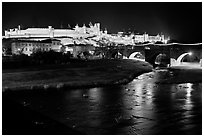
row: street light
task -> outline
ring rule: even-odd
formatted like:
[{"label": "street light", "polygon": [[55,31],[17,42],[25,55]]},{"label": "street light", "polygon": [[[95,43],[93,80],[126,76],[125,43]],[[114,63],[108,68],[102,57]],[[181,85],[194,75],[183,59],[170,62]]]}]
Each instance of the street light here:
[{"label": "street light", "polygon": [[192,53],[192,52],[188,52],[188,53],[191,57]]}]

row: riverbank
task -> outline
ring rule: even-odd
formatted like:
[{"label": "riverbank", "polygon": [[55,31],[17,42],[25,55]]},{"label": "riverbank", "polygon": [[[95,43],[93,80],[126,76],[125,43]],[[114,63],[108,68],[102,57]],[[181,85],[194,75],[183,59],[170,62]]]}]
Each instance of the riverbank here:
[{"label": "riverbank", "polygon": [[155,69],[151,72],[145,74],[138,77],[136,77],[136,79],[140,79],[144,80],[148,83],[165,84],[174,84],[191,83],[202,83],[202,69],[201,67],[189,66],[173,66],[173,67],[162,69]]},{"label": "riverbank", "polygon": [[175,66],[173,67],[172,67],[168,69],[169,71],[169,75],[171,78],[170,80],[166,81],[163,82],[166,83],[202,83],[202,67],[188,66]]},{"label": "riverbank", "polygon": [[27,90],[58,88],[56,89],[66,88],[91,87],[105,86],[114,85],[125,84],[133,80],[137,76],[143,73],[152,71],[152,67],[149,63],[133,60],[91,60],[87,61],[83,61],[78,64],[76,63],[70,64],[39,67],[26,68],[22,69],[3,70],[2,77],[2,91],[13,90]]}]

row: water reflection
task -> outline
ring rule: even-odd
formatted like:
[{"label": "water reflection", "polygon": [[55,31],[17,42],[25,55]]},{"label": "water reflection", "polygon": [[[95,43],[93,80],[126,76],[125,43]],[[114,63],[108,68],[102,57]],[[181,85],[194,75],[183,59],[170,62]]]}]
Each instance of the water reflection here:
[{"label": "water reflection", "polygon": [[88,91],[88,94],[94,103],[95,102],[101,102],[102,100],[102,91],[101,90],[103,89],[99,88],[90,88],[92,89],[88,89],[87,93]]},{"label": "water reflection", "polygon": [[185,90],[186,88],[186,95],[185,106],[184,104],[185,109],[190,111],[191,109],[192,111],[192,107],[193,105],[191,101],[191,93],[193,90],[192,86],[194,85],[191,83],[186,83]]},{"label": "water reflection", "polygon": [[154,82],[157,81],[161,78],[162,80],[166,75],[166,71],[158,72],[153,72],[142,75],[127,85],[99,88],[79,89],[60,91],[43,91],[28,92],[8,93],[7,95],[14,100],[18,102],[24,102],[25,107],[29,107],[38,112],[62,123],[69,127],[71,127],[86,134],[201,134],[202,124],[201,120],[202,116],[202,103],[201,90],[202,84],[182,83],[184,84],[158,84]]}]

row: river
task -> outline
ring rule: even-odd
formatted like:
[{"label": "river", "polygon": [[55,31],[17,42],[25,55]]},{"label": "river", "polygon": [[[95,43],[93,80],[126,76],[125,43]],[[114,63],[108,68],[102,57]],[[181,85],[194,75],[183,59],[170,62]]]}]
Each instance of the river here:
[{"label": "river", "polygon": [[[143,135],[166,134],[164,135],[191,134],[202,134],[202,82],[189,82],[185,79],[193,79],[185,73],[163,69],[164,70],[158,70],[138,76],[133,81],[128,84],[119,86],[105,87],[82,89],[58,90],[48,91],[30,91],[8,92],[3,94],[3,99],[7,97],[8,98],[23,106],[52,119],[83,134],[121,134],[125,135],[129,134],[136,135],[136,134]],[[42,119],[35,119],[31,117],[29,120],[33,122],[34,125],[40,126],[48,124]],[[11,115],[5,114],[4,109],[3,109],[3,117],[8,120]],[[5,132],[8,131],[9,126],[4,126],[6,122],[3,121],[3,128]],[[179,81],[179,83],[173,81],[176,79],[177,81],[180,77],[184,82]],[[3,108],[4,108],[8,105],[3,101]],[[24,112],[15,112],[20,114]],[[179,76],[178,73],[182,73]]]}]

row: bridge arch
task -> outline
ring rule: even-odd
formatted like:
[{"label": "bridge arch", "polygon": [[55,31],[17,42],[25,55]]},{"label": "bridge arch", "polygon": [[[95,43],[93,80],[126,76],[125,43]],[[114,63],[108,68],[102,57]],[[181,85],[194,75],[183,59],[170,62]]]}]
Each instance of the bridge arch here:
[{"label": "bridge arch", "polygon": [[177,60],[177,63],[181,63],[184,57],[188,55],[190,55],[191,57],[192,53],[191,52],[187,52],[182,54],[177,58],[176,62]]},{"label": "bridge arch", "polygon": [[155,60],[155,64],[158,65],[166,65],[166,60],[168,59],[166,54],[162,53],[160,53],[156,55]]},{"label": "bridge arch", "polygon": [[183,53],[176,58],[178,59],[171,58],[171,66],[180,65],[184,62],[189,62],[200,63],[201,65],[201,59],[195,52],[194,54],[190,52],[186,52],[184,53]]},{"label": "bridge arch", "polygon": [[140,52],[134,52],[130,54],[129,59],[133,59],[143,61],[145,61],[145,56]]}]

